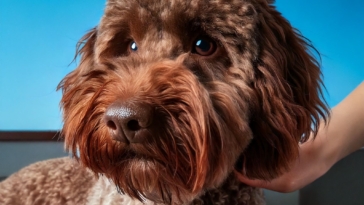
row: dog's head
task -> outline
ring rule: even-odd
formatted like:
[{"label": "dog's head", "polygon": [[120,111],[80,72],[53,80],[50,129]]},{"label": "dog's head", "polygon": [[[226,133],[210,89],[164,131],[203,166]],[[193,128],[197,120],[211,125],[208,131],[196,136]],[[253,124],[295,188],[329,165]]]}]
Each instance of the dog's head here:
[{"label": "dog's head", "polygon": [[67,149],[75,153],[79,150],[79,159],[88,168],[111,179],[122,192],[139,199],[145,198],[168,203],[188,201],[205,190],[219,186],[236,167],[249,177],[270,180],[289,168],[292,161],[297,158],[299,141],[316,132],[320,118],[325,116],[327,109],[321,98],[321,84],[319,64],[310,53],[314,49],[275,9],[268,0],[113,0],[109,0],[100,24],[81,39],[78,52],[81,56],[81,62],[78,68],[65,77],[58,87],[64,91],[61,103],[64,114],[64,133]]}]

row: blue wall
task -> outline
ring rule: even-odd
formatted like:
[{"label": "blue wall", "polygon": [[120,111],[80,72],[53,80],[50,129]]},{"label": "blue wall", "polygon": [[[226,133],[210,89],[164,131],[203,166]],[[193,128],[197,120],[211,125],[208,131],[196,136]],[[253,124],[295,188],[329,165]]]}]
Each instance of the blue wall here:
[{"label": "blue wall", "polygon": [[[89,0],[85,1],[75,0],[54,0],[42,1],[15,0],[11,1],[0,1],[0,130],[51,130],[60,129],[62,125],[60,111],[58,105],[61,96],[60,92],[55,91],[57,85],[63,76],[75,68],[75,64],[70,64],[74,55],[75,45],[80,37],[89,29],[98,23],[103,11],[105,0]],[[327,89],[326,98],[331,107],[339,102],[364,79],[364,0],[351,0],[350,2],[343,0],[277,0],[276,6],[291,22],[293,26],[301,30],[304,36],[308,37],[322,54],[322,59],[325,85]]]}]

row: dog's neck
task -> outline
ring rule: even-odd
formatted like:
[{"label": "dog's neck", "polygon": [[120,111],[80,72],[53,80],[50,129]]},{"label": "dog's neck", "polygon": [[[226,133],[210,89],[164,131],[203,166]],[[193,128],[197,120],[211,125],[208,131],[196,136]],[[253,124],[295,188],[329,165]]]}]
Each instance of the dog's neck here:
[{"label": "dog's neck", "polygon": [[233,172],[225,181],[221,186],[215,189],[208,190],[198,198],[192,201],[191,205],[198,205],[202,204],[207,205],[224,205],[237,204],[258,205],[265,204],[263,193],[261,189],[248,186],[238,181]]}]

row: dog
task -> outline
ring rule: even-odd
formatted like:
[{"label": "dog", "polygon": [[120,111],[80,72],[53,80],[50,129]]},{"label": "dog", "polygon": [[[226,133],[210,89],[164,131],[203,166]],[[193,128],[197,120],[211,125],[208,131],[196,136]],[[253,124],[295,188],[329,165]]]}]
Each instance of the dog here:
[{"label": "dog", "polygon": [[326,104],[322,99],[322,83],[320,65],[313,53],[317,50],[275,9],[273,0],[108,0],[100,24],[88,32],[79,42],[76,55],[81,57],[79,66],[62,80],[58,87],[63,93],[61,103],[64,125],[62,131],[65,141],[65,149],[72,153],[75,160],[68,158],[55,159],[34,164],[11,176],[0,185],[0,204],[201,204],[264,204],[264,197],[261,190],[238,182],[234,175],[234,170],[256,179],[270,180],[290,169],[290,164],[298,158],[299,143],[305,141],[311,133],[316,134],[321,118],[326,120],[328,111]]}]

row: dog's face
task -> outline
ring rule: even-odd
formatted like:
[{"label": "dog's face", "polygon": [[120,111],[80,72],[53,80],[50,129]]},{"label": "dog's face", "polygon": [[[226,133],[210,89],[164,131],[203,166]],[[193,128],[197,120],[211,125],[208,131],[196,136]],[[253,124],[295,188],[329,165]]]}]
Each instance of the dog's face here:
[{"label": "dog's face", "polygon": [[286,170],[298,154],[298,142],[317,128],[320,116],[324,116],[327,109],[320,99],[320,72],[318,64],[308,52],[310,47],[305,41],[275,9],[267,0],[109,0],[101,23],[81,40],[80,50],[81,62],[78,68],[63,79],[59,87],[63,90],[62,106],[64,113],[64,134],[67,148],[75,153],[79,150],[82,163],[98,174],[103,174],[112,180],[121,191],[139,199],[147,198],[156,202],[174,203],[187,202],[205,190],[219,186],[236,167],[250,177],[264,179],[271,179]]}]

